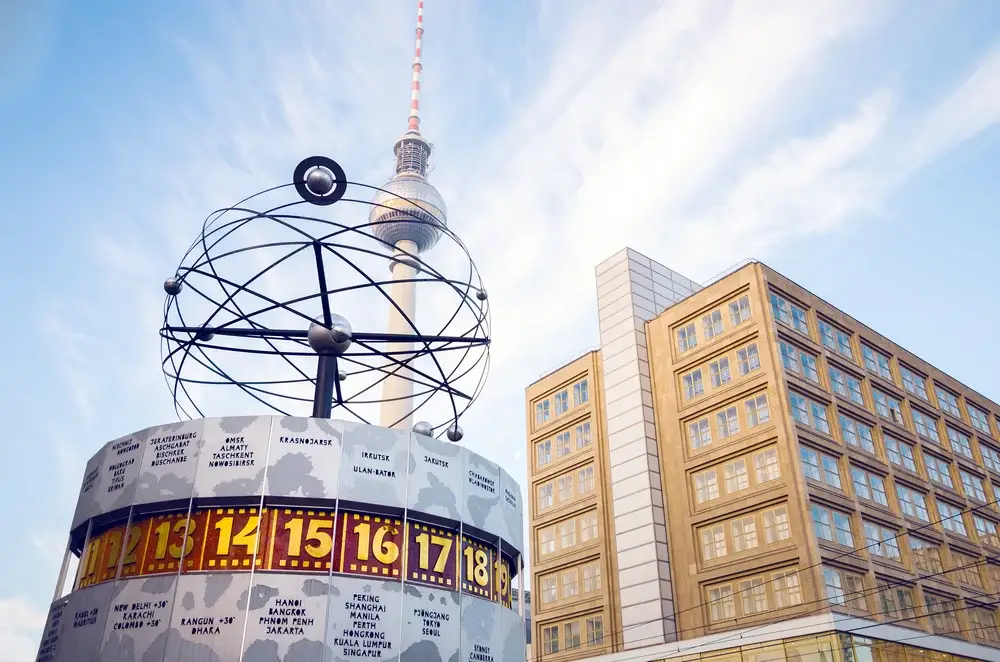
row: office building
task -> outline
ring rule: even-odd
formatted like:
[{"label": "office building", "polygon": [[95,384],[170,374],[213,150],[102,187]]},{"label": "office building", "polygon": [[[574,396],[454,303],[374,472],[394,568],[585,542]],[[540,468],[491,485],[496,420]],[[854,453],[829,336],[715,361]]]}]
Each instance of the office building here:
[{"label": "office building", "polygon": [[749,261],[703,287],[629,249],[596,267],[600,346],[528,386],[527,399],[535,657],[559,659],[603,655],[637,661],[675,657],[770,660],[816,653],[825,659],[873,654],[886,660],[920,649],[975,659],[1000,659],[997,607],[1000,590],[1000,407],[758,261]]}]

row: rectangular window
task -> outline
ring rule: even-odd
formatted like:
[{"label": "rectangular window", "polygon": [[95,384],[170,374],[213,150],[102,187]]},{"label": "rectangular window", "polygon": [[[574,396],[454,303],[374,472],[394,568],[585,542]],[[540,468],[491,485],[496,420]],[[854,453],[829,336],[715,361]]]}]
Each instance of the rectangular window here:
[{"label": "rectangular window", "polygon": [[725,481],[727,494],[731,494],[749,488],[749,481],[746,463],[746,459],[739,459],[734,461],[727,463],[724,468]]},{"label": "rectangular window", "polygon": [[703,418],[689,424],[689,437],[692,449],[697,449],[709,445],[712,441],[710,425],[707,418]]},{"label": "rectangular window", "polygon": [[957,396],[939,386],[935,386],[935,391],[940,409],[958,419],[961,419],[961,413],[958,405]]},{"label": "rectangular window", "polygon": [[995,472],[1000,473],[1000,452],[984,444],[980,443],[979,447],[983,463],[987,468]]},{"label": "rectangular window", "polygon": [[888,501],[883,477],[877,475],[856,467],[851,467],[852,482],[856,493],[858,497],[877,503],[888,508]]},{"label": "rectangular window", "polygon": [[589,400],[589,387],[587,379],[584,379],[575,384],[573,388],[574,392],[574,406],[578,406],[587,403]]},{"label": "rectangular window", "polygon": [[872,429],[870,426],[840,414],[839,419],[841,433],[844,441],[848,444],[855,447],[860,448],[872,454],[876,453]]},{"label": "rectangular window", "polygon": [[716,414],[717,428],[719,432],[720,439],[722,439],[738,434],[740,430],[738,416],[738,411],[736,407],[728,407],[725,411],[721,411]]},{"label": "rectangular window", "polygon": [[715,469],[711,469],[702,473],[698,474],[694,477],[696,498],[697,503],[704,503],[719,498],[719,493],[717,479],[717,474]]},{"label": "rectangular window", "polygon": [[802,373],[805,378],[819,385],[819,379],[816,360],[814,356],[804,351],[800,351],[800,363],[802,367]]},{"label": "rectangular window", "polygon": [[831,433],[827,416],[827,410],[825,405],[809,400],[794,392],[789,392],[789,400],[794,420],[805,425],[809,425],[819,431],[827,434]]},{"label": "rectangular window", "polygon": [[547,603],[554,602],[558,597],[558,591],[556,579],[555,575],[548,575],[541,578],[542,598],[542,603]]},{"label": "rectangular window", "polygon": [[565,650],[570,650],[578,648],[581,646],[581,632],[580,623],[576,621],[563,624]]},{"label": "rectangular window", "polygon": [[789,400],[791,407],[794,420],[805,425],[809,425],[809,412],[807,402],[805,398],[795,393],[789,393]]},{"label": "rectangular window", "polygon": [[735,604],[733,592],[731,585],[727,585],[709,589],[708,594],[710,621],[717,622],[735,618]]},{"label": "rectangular window", "polygon": [[792,322],[792,326],[798,331],[806,335],[809,335],[809,330],[806,311],[794,304],[791,304]]},{"label": "rectangular window", "polygon": [[537,466],[540,467],[550,463],[552,459],[551,447],[552,445],[551,440],[544,440],[536,444],[536,450]]},{"label": "rectangular window", "polygon": [[972,426],[978,431],[988,436],[991,436],[991,432],[988,420],[988,416],[986,412],[971,404],[967,403],[967,410]]},{"label": "rectangular window", "polygon": [[941,500],[937,500],[937,506],[942,526],[945,530],[959,535],[968,536],[961,509]]},{"label": "rectangular window", "polygon": [[554,395],[555,409],[555,415],[558,416],[568,411],[568,391],[564,390]]},{"label": "rectangular window", "polygon": [[986,496],[982,478],[975,476],[964,470],[960,469],[959,472],[964,491],[967,497],[985,503],[986,501]]},{"label": "rectangular window", "polygon": [[926,389],[926,381],[924,377],[916,373],[904,366],[900,365],[900,372],[902,377],[904,388],[910,393],[926,401],[928,400],[928,395]]},{"label": "rectangular window", "polygon": [[740,581],[739,586],[742,599],[743,611],[744,615],[760,613],[767,611],[768,607],[768,601],[763,578],[754,578],[749,580]]},{"label": "rectangular window", "polygon": [[894,397],[875,389],[872,389],[873,396],[875,403],[876,409],[879,415],[901,426],[905,425],[902,412],[902,408],[899,400]]},{"label": "rectangular window", "polygon": [[803,446],[800,449],[803,471],[806,477],[822,482],[836,489],[842,489],[841,481],[838,464],[836,459]]},{"label": "rectangular window", "polygon": [[538,498],[539,510],[544,510],[554,505],[554,490],[552,482],[538,486]]},{"label": "rectangular window", "polygon": [[586,618],[587,638],[587,646],[596,646],[603,645],[603,619],[602,614]]},{"label": "rectangular window", "polygon": [[555,625],[542,628],[543,650],[543,654],[553,654],[558,653],[560,649],[559,644],[559,625]]},{"label": "rectangular window", "polygon": [[770,421],[770,417],[767,397],[765,394],[761,394],[745,401],[745,410],[748,429]]},{"label": "rectangular window", "polygon": [[951,445],[952,451],[969,459],[974,459],[969,436],[950,427],[946,427],[947,435]]},{"label": "rectangular window", "polygon": [[886,356],[866,345],[862,344],[862,350],[865,366],[868,371],[879,376],[888,381],[893,381],[891,373],[889,360]]},{"label": "rectangular window", "polygon": [[706,528],[701,531],[701,538],[703,555],[703,559],[706,561],[724,557],[728,554],[724,526],[720,524],[714,526]]},{"label": "rectangular window", "polygon": [[801,603],[801,590],[797,571],[786,571],[772,574],[772,590],[775,597],[776,607],[783,608],[794,606]]},{"label": "rectangular window", "polygon": [[578,450],[582,449],[591,445],[591,426],[589,421],[588,421],[576,426],[575,430],[576,440],[576,446]]},{"label": "rectangular window", "polygon": [[801,371],[798,358],[799,352],[795,347],[783,341],[779,341],[779,350],[784,368],[789,372],[800,375]]},{"label": "rectangular window", "polygon": [[991,643],[1000,643],[1000,631],[998,631],[995,610],[981,607],[967,609],[972,631],[979,641]]},{"label": "rectangular window", "polygon": [[691,323],[677,331],[677,337],[678,349],[681,354],[697,346],[697,342],[695,324]]},{"label": "rectangular window", "polygon": [[585,468],[578,470],[577,474],[578,486],[578,491],[581,496],[591,493],[595,490],[595,484],[594,467],[590,466]]},{"label": "rectangular window", "polygon": [[751,318],[751,309],[748,295],[742,295],[737,301],[729,302],[729,310],[731,326],[735,327]]},{"label": "rectangular window", "polygon": [[740,552],[756,548],[758,543],[755,521],[752,515],[734,520],[730,524],[731,534],[733,539],[735,552]]},{"label": "rectangular window", "polygon": [[847,333],[820,319],[819,326],[823,345],[832,350],[852,360],[853,360],[853,354],[850,341],[850,335]]},{"label": "rectangular window", "polygon": [[933,455],[925,452],[924,459],[929,479],[934,482],[952,489],[955,489],[950,470],[950,463]]},{"label": "rectangular window", "polygon": [[699,368],[683,376],[682,380],[685,395],[685,399],[690,400],[705,393],[702,378],[702,370]]},{"label": "rectangular window", "polygon": [[842,396],[851,400],[857,404],[864,406],[865,403],[860,380],[849,374],[844,372],[837,368],[830,366],[828,370],[832,388],[837,393]]},{"label": "rectangular window", "polygon": [[760,364],[757,343],[750,343],[745,347],[738,350],[737,355],[740,375],[744,376],[760,368]]},{"label": "rectangular window", "polygon": [[539,544],[540,554],[544,556],[555,552],[555,531],[554,527],[549,527],[539,531]]},{"label": "rectangular window", "polygon": [[832,516],[831,511],[815,504],[811,505],[811,512],[815,535],[819,538],[830,541],[835,541],[832,523]]},{"label": "rectangular window", "polygon": [[596,539],[597,537],[597,515],[592,513],[583,515],[579,518],[580,538],[581,543],[586,543]]},{"label": "rectangular window", "polygon": [[902,467],[916,473],[917,471],[913,447],[907,443],[886,435],[884,441],[888,458],[891,463],[897,466]]},{"label": "rectangular window", "polygon": [[914,408],[911,410],[912,418],[916,431],[919,435],[939,444],[939,435],[936,418],[927,416],[918,410]]},{"label": "rectangular window", "polygon": [[878,580],[877,585],[879,600],[881,608],[881,613],[895,620],[911,620],[916,618],[912,589],[905,586],[891,585],[884,580]]},{"label": "rectangular window", "polygon": [[579,576],[577,570],[574,568],[562,572],[561,576],[562,582],[562,595],[563,599],[576,597],[579,593]]},{"label": "rectangular window", "polygon": [[916,537],[910,536],[910,548],[915,567],[919,571],[931,574],[943,572],[943,565],[939,546],[935,544]]},{"label": "rectangular window", "polygon": [[769,296],[772,309],[772,313],[776,320],[790,326],[791,324],[791,315],[788,302],[783,298],[772,292]]},{"label": "rectangular window", "polygon": [[977,532],[977,536],[982,543],[988,544],[994,547],[1000,548],[1000,539],[997,534],[997,524],[979,515],[973,515],[974,526]]},{"label": "rectangular window", "polygon": [[777,450],[772,448],[767,450],[756,453],[753,456],[757,484],[762,484],[780,478],[780,468],[778,460]]},{"label": "rectangular window", "polygon": [[983,563],[976,558],[953,551],[952,552],[953,567],[956,571],[955,574],[960,582],[974,586],[978,588],[983,588],[983,583],[979,568],[979,566]]},{"label": "rectangular window", "polygon": [[930,522],[929,514],[926,505],[926,500],[925,495],[901,484],[897,483],[896,488],[897,496],[902,512],[907,515],[918,519],[925,522]]},{"label": "rectangular window", "polygon": [[556,439],[557,457],[561,458],[570,454],[571,450],[571,433],[567,430],[557,435]]},{"label": "rectangular window", "polygon": [[824,567],[823,571],[825,587],[828,600],[834,604],[845,606],[864,611],[868,611],[865,595],[863,576],[833,567]]},{"label": "rectangular window", "polygon": [[723,333],[723,324],[721,311],[715,310],[702,318],[703,329],[705,340],[707,341]]},{"label": "rectangular window", "polygon": [[559,525],[560,539],[560,549],[565,550],[570,549],[576,545],[576,523],[574,519],[569,521],[563,522]]},{"label": "rectangular window", "polygon": [[572,473],[558,477],[557,481],[558,489],[558,498],[561,503],[571,501],[574,495],[574,482]]},{"label": "rectangular window", "polygon": [[765,511],[763,516],[765,544],[773,544],[790,538],[790,531],[786,507],[782,506],[771,510]]},{"label": "rectangular window", "polygon": [[827,414],[827,410],[825,406],[811,400],[810,404],[813,421],[813,427],[821,432],[829,434],[830,430]]},{"label": "rectangular window", "polygon": [[869,522],[864,522],[863,525],[867,548],[871,553],[881,557],[901,562],[902,559],[897,540],[897,533],[885,527]]},{"label": "rectangular window", "polygon": [[942,633],[952,633],[961,632],[956,612],[961,609],[961,603],[957,600],[950,600],[929,594],[925,591],[924,596],[929,620],[934,631]]},{"label": "rectangular window", "polygon": [[713,388],[717,388],[731,381],[732,377],[728,357],[723,357],[710,363],[710,377]]},{"label": "rectangular window", "polygon": [[541,425],[547,422],[550,417],[549,402],[546,398],[546,400],[536,403],[535,414],[536,412],[536,425]]},{"label": "rectangular window", "polygon": [[850,523],[850,519],[848,515],[836,511],[832,511],[833,520],[836,540],[839,544],[850,547],[854,545],[852,528]]}]

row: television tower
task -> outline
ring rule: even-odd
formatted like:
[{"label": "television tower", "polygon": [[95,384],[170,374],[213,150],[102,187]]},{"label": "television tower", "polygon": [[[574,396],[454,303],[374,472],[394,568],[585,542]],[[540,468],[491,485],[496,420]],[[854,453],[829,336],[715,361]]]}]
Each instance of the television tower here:
[{"label": "television tower", "polygon": [[[392,278],[390,293],[391,303],[387,330],[389,334],[410,335],[418,332],[415,325],[416,303],[416,279],[420,271],[419,255],[436,244],[446,223],[446,209],[441,195],[427,180],[427,164],[433,146],[419,132],[419,105],[421,70],[422,19],[423,1],[418,0],[414,62],[412,66],[411,99],[407,130],[395,143],[394,150],[396,159],[394,175],[375,196],[369,220],[373,225],[373,233],[380,239],[395,248],[390,267]],[[383,383],[380,425],[408,430],[412,423],[413,382],[408,379],[410,368],[394,363],[385,368],[390,374]],[[413,357],[413,342],[397,342],[387,346],[387,354],[403,365]]]}]

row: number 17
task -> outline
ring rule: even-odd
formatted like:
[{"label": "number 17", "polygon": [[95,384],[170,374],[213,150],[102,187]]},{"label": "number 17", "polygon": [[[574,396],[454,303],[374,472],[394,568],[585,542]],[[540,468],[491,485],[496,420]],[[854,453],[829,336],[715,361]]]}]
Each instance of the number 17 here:
[{"label": "number 17", "polygon": [[432,571],[436,573],[442,573],[445,571],[450,551],[454,541],[450,538],[424,533],[420,533],[415,539],[419,547],[419,558],[418,562],[421,570],[431,570],[430,565],[430,549],[431,545],[439,546],[441,549],[435,563]]}]

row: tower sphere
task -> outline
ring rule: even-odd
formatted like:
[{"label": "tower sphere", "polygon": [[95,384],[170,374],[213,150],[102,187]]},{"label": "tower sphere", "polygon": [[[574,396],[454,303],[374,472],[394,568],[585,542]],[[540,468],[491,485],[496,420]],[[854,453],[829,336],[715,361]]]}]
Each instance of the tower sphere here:
[{"label": "tower sphere", "polygon": [[375,194],[369,220],[373,225],[372,232],[388,245],[394,246],[400,241],[413,241],[419,252],[427,251],[435,245],[440,237],[442,228],[447,226],[445,202],[439,192],[426,179],[427,160],[432,147],[418,132],[407,132],[395,144],[396,174]]}]

